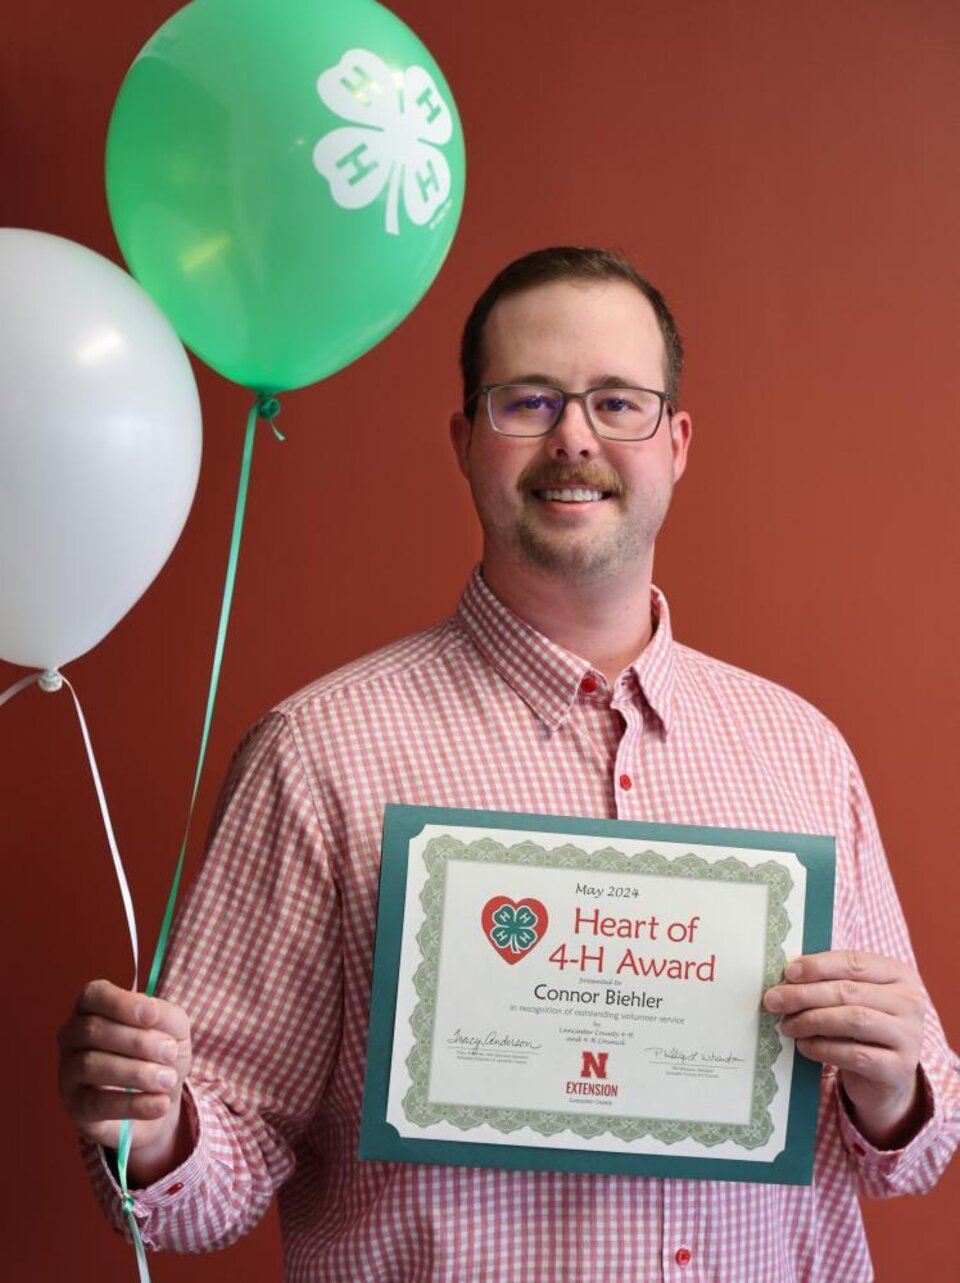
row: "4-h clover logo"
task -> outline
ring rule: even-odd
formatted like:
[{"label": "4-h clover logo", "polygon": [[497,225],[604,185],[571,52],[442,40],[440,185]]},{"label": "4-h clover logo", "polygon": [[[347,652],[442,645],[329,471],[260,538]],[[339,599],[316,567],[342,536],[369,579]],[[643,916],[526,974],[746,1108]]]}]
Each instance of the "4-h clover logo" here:
[{"label": "4-h clover logo", "polygon": [[507,962],[513,964],[528,953],[545,934],[548,918],[546,907],[540,901],[529,897],[517,902],[503,895],[494,897],[483,906],[481,921],[485,935],[497,953]]},{"label": "4-h clover logo", "polygon": [[450,141],[453,131],[452,115],[432,76],[422,67],[410,66],[403,72],[393,72],[379,56],[364,49],[347,50],[337,65],[321,73],[316,86],[323,103],[337,115],[353,124],[331,130],[314,146],[313,161],[317,170],[328,180],[333,200],[344,209],[359,209],[372,203],[388,185],[385,227],[387,234],[398,235],[401,190],[407,216],[415,225],[426,225],[449,198],[451,183],[450,167],[440,148]]},{"label": "4-h clover logo", "polygon": [[539,922],[537,916],[529,906],[523,905],[516,909],[508,905],[504,905],[494,913],[493,920],[496,925],[490,931],[490,938],[502,948],[518,954],[526,951],[537,939],[535,928]]}]

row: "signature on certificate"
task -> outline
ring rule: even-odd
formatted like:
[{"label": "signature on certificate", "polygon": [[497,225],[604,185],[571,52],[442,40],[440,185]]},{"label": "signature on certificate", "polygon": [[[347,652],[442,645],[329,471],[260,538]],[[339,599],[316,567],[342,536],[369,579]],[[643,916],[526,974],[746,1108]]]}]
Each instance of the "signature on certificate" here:
[{"label": "signature on certificate", "polygon": [[699,1050],[685,1051],[676,1047],[649,1046],[644,1049],[654,1061],[668,1061],[686,1064],[717,1065],[731,1065],[744,1063],[744,1058],[736,1055],[731,1052],[721,1052],[709,1050]]},{"label": "signature on certificate", "polygon": [[537,1051],[541,1049],[542,1045],[524,1038],[520,1038],[492,1029],[481,1035],[465,1032],[458,1026],[453,1035],[446,1040],[449,1046],[468,1048],[476,1052],[483,1048],[490,1048],[494,1047],[503,1049]]}]

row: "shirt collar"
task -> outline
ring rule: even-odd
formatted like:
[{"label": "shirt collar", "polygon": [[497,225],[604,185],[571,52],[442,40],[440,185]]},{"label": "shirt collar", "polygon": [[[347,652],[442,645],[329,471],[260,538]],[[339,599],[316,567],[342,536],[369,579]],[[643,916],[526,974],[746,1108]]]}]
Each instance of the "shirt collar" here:
[{"label": "shirt collar", "polygon": [[[556,729],[570,711],[583,680],[592,670],[589,662],[559,646],[507,608],[486,585],[477,566],[459,602],[458,617],[463,628],[489,664],[551,729]],[[668,604],[662,592],[652,587],[653,638],[630,668],[635,675],[639,690],[666,735],[674,718],[675,686],[675,659]]]},{"label": "shirt collar", "polygon": [[651,585],[651,611],[654,628],[652,639],[631,666],[637,678],[641,692],[660,725],[663,735],[668,735],[676,721],[676,649],[674,643],[668,602],[664,594],[655,586]]}]

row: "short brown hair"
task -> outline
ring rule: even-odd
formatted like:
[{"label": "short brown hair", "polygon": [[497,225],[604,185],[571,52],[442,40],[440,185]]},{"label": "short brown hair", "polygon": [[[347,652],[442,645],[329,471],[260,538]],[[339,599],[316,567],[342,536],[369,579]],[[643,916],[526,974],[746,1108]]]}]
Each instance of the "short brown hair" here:
[{"label": "short brown hair", "polygon": [[483,359],[483,333],[490,311],[501,298],[559,280],[591,282],[622,280],[636,287],[653,308],[663,340],[666,358],[666,392],[669,400],[676,405],[684,357],[683,344],[671,312],[662,293],[646,279],[621,251],[599,248],[565,246],[536,250],[513,261],[500,271],[477,300],[466,322],[461,340],[460,361],[463,385],[464,411],[471,415],[479,389]]}]

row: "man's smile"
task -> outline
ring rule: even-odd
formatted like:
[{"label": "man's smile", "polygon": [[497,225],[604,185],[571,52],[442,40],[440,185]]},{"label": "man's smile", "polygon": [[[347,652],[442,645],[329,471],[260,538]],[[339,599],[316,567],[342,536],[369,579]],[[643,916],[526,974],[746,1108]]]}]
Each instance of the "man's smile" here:
[{"label": "man's smile", "polygon": [[623,495],[624,489],[622,481],[613,469],[605,463],[591,461],[572,466],[554,461],[539,461],[535,467],[531,467],[520,479],[520,488],[524,494],[545,505],[564,505],[569,508],[594,504]]},{"label": "man's smile", "polygon": [[576,487],[570,488],[534,490],[533,493],[536,498],[546,501],[576,504],[588,503],[603,500],[610,497],[610,493],[600,490]]}]

